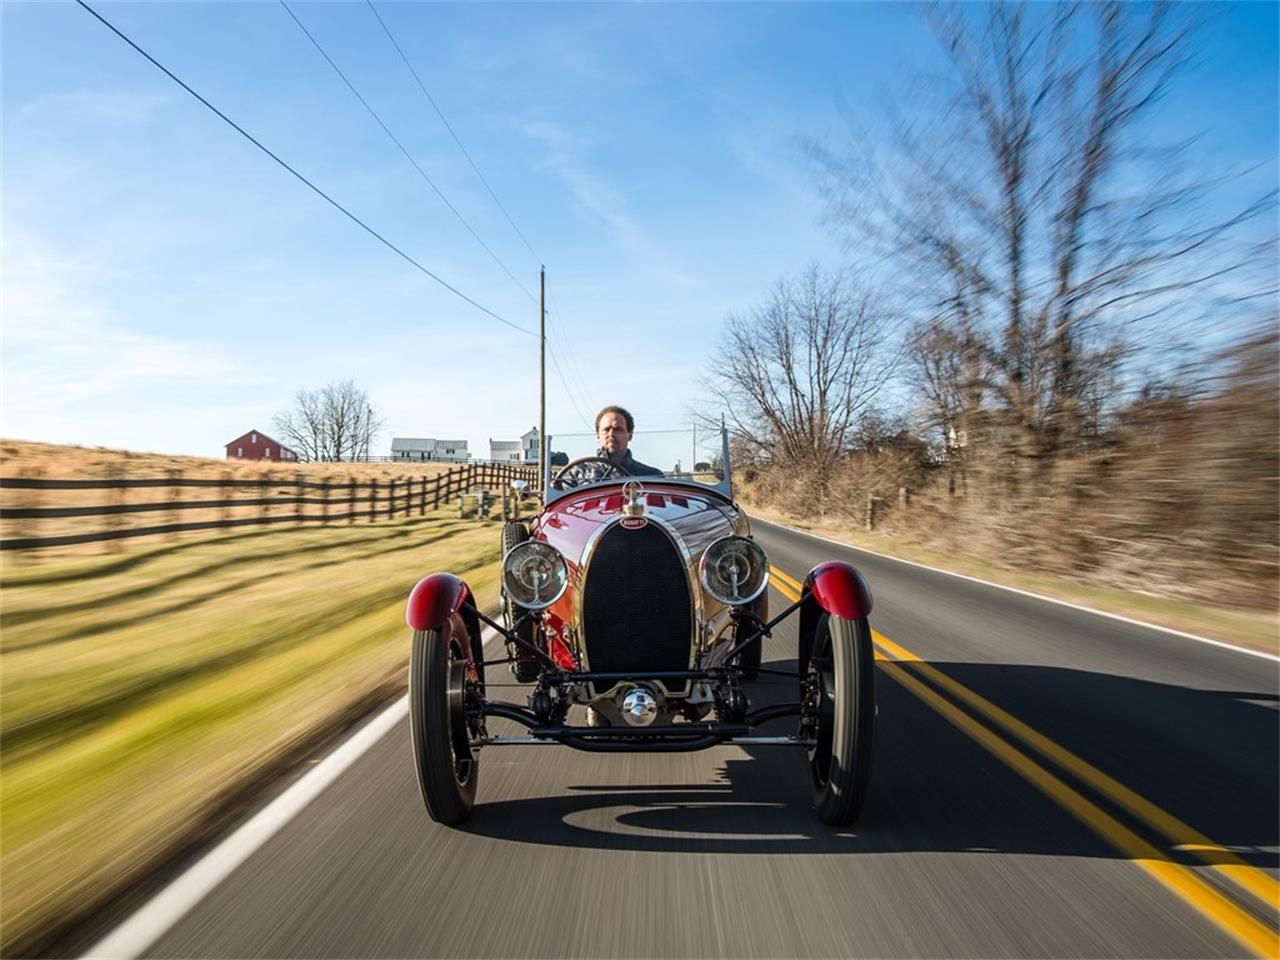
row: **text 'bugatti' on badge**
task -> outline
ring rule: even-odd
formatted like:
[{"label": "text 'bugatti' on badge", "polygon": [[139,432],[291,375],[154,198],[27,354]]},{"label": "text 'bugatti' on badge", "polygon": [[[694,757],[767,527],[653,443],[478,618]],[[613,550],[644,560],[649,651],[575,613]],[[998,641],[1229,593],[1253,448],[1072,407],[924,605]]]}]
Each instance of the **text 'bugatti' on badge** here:
[{"label": "text 'bugatti' on badge", "polygon": [[619,521],[622,527],[633,530],[642,528],[648,525],[648,520],[643,517],[625,517]]}]

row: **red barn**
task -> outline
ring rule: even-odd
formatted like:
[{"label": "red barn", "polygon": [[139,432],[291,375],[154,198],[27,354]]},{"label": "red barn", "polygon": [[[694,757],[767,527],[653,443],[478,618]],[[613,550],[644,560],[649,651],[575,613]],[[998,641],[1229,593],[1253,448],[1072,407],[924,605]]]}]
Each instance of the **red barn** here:
[{"label": "red barn", "polygon": [[226,445],[226,458],[245,460],[297,461],[298,457],[295,452],[259,431],[253,430],[244,434]]}]

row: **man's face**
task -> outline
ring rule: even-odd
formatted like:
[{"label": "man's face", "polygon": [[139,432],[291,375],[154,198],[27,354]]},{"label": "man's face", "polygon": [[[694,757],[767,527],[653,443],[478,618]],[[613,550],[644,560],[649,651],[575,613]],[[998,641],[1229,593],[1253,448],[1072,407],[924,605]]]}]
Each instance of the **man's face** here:
[{"label": "man's face", "polygon": [[620,461],[627,451],[631,435],[628,431],[625,418],[616,413],[610,412],[600,417],[597,426],[597,438],[599,446],[604,450],[610,459]]}]

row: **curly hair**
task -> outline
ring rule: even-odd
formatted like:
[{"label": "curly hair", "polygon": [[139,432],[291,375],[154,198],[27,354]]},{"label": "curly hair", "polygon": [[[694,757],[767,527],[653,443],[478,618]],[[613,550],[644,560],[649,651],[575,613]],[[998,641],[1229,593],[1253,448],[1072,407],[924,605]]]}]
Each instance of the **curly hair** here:
[{"label": "curly hair", "polygon": [[628,434],[634,433],[634,419],[630,412],[620,406],[614,405],[609,405],[601,409],[596,415],[594,425],[597,432],[599,431],[599,423],[602,417],[610,413],[619,414],[625,421]]}]

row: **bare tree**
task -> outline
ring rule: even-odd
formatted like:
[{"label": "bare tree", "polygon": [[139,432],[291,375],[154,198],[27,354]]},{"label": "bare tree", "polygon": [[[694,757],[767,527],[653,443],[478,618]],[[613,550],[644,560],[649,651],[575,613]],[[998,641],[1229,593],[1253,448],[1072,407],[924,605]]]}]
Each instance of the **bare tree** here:
[{"label": "bare tree", "polygon": [[[1264,237],[1242,256],[1243,228],[1276,205],[1273,189],[1232,216],[1210,218],[1197,211],[1215,185],[1204,176],[1179,174],[1179,146],[1156,149],[1144,143],[1146,121],[1190,56],[1196,13],[1188,5],[1107,3],[1030,6],[1015,4],[931,6],[926,15],[945,52],[950,88],[944,98],[891,121],[896,132],[887,153],[860,134],[846,154],[815,146],[831,220],[865,258],[878,254],[901,281],[900,300],[918,324],[909,357],[931,421],[950,435],[966,432],[974,440],[973,420],[981,418],[1013,483],[1087,447],[1102,408],[1113,397],[1122,363],[1145,334],[1168,342],[1196,308],[1223,311],[1215,295],[1240,284],[1271,241]],[[1275,289],[1271,287],[1231,293],[1235,305]]]},{"label": "bare tree", "polygon": [[295,395],[293,407],[273,417],[273,428],[305,461],[364,460],[368,458],[372,441],[382,429],[383,422],[363,389],[358,388],[352,380],[331,382],[318,390],[299,390]]},{"label": "bare tree", "polygon": [[766,301],[745,315],[731,315],[703,383],[715,409],[725,412],[735,447],[760,462],[807,469],[817,482],[819,497],[824,495],[832,472],[848,449],[860,412],[869,409],[892,372],[892,364],[885,354],[891,324],[875,297],[855,291],[846,279],[813,266],[797,278],[779,281]]}]

